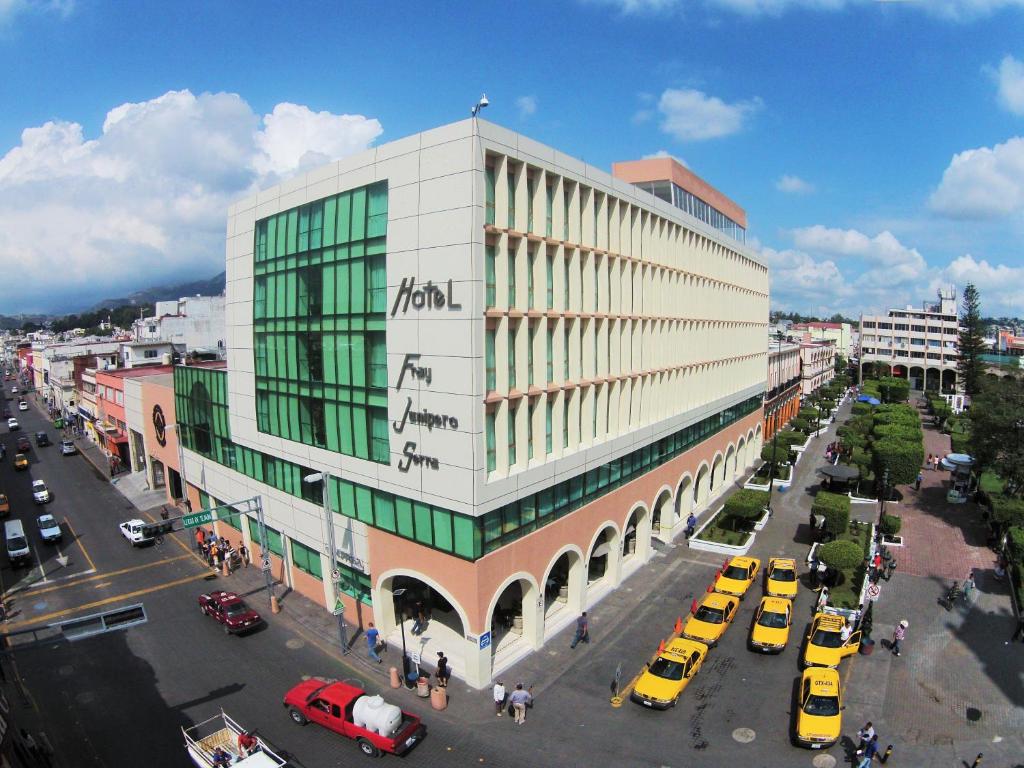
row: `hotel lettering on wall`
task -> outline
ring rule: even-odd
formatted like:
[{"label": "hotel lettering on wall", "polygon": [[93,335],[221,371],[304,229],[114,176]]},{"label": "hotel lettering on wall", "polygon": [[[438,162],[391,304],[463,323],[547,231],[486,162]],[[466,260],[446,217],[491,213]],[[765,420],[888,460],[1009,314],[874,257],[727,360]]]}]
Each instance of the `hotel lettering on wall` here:
[{"label": "hotel lettering on wall", "polygon": [[448,279],[444,285],[436,284],[429,280],[418,287],[414,277],[403,277],[390,314],[393,318],[400,310],[403,315],[407,313],[410,307],[415,310],[441,310],[446,307],[451,311],[461,310],[461,304],[454,301],[453,288],[453,279]]}]

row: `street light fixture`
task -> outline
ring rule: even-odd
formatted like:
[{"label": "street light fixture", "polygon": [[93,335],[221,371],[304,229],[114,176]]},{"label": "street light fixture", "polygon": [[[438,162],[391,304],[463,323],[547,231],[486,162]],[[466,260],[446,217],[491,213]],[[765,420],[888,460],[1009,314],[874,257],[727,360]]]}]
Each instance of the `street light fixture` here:
[{"label": "street light fixture", "polygon": [[486,94],[482,94],[480,99],[471,109],[471,117],[475,118],[481,110],[489,105],[489,101],[486,96]]},{"label": "street light fixture", "polygon": [[349,645],[347,635],[347,628],[344,616],[344,607],[340,598],[340,571],[336,566],[336,555],[333,518],[330,503],[329,480],[330,475],[323,472],[316,472],[303,477],[303,482],[310,484],[320,483],[322,488],[322,502],[327,530],[326,535],[331,572],[332,593],[335,600],[335,614],[338,618],[340,641],[343,655],[347,655],[349,651]]},{"label": "street light fixture", "polygon": [[[401,630],[402,648],[402,682],[404,687],[409,688],[408,679],[407,659],[406,642],[404,630],[404,614],[400,613],[398,619]],[[393,589],[392,594],[394,598],[401,598],[407,592],[406,588]]]}]

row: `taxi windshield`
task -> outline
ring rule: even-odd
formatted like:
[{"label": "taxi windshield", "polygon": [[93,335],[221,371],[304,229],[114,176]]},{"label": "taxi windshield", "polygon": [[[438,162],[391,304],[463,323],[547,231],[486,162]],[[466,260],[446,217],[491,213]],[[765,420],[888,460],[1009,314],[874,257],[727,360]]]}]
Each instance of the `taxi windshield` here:
[{"label": "taxi windshield", "polygon": [[784,629],[787,625],[787,618],[785,614],[776,612],[764,611],[759,618],[757,623],[762,626],[774,629]]},{"label": "taxi windshield", "polygon": [[794,570],[787,568],[777,568],[772,571],[771,579],[775,581],[784,582],[792,582],[796,581],[796,574]]},{"label": "taxi windshield", "polygon": [[724,578],[743,581],[749,579],[749,573],[747,569],[736,565],[731,565],[722,574]]},{"label": "taxi windshield", "polygon": [[227,616],[235,616],[243,614],[247,612],[247,606],[243,603],[239,602],[225,606],[224,611]]},{"label": "taxi windshield", "polygon": [[712,624],[719,624],[723,623],[724,617],[724,613],[722,609],[717,609],[706,606],[700,606],[694,615],[696,620]]},{"label": "taxi windshield", "polygon": [[659,657],[649,668],[650,674],[660,678],[675,681],[682,680],[685,666],[683,662],[670,660],[664,657]]},{"label": "taxi windshield", "polygon": [[829,631],[821,628],[817,628],[812,637],[811,644],[827,648],[838,648],[842,646],[843,642],[840,633],[835,631]]},{"label": "taxi windshield", "polygon": [[808,696],[803,708],[804,713],[808,715],[825,717],[838,715],[840,711],[838,697],[832,696],[825,696],[812,694]]}]

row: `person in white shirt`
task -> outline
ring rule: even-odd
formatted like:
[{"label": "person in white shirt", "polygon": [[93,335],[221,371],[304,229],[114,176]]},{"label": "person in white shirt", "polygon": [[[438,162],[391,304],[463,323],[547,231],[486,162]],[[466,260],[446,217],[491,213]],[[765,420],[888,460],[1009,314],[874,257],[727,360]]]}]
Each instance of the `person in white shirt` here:
[{"label": "person in white shirt", "polygon": [[499,681],[495,683],[493,690],[493,697],[495,705],[495,711],[497,716],[502,717],[506,695],[506,691],[503,682]]}]

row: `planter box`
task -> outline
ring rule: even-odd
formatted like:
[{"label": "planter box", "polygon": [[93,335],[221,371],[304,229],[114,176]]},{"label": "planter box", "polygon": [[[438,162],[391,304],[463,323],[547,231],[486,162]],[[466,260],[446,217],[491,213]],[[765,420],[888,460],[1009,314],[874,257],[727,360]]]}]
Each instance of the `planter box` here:
[{"label": "planter box", "polygon": [[689,548],[700,551],[706,551],[731,556],[738,556],[745,555],[751,547],[755,538],[754,532],[750,533],[744,544],[740,545],[729,545],[700,539],[700,534],[715,521],[724,508],[723,504],[698,528],[688,542]]},{"label": "planter box", "polygon": [[852,491],[847,494],[850,496],[852,504],[863,504],[867,503],[874,504],[878,503],[877,499],[866,498],[854,496]]},{"label": "planter box", "polygon": [[771,516],[771,512],[766,508],[763,516],[755,523],[754,527],[755,533],[763,530]]},{"label": "planter box", "polygon": [[882,540],[882,544],[885,546],[896,547],[900,547],[904,546],[904,541],[902,536],[897,535],[891,536],[887,535],[883,535]]}]

